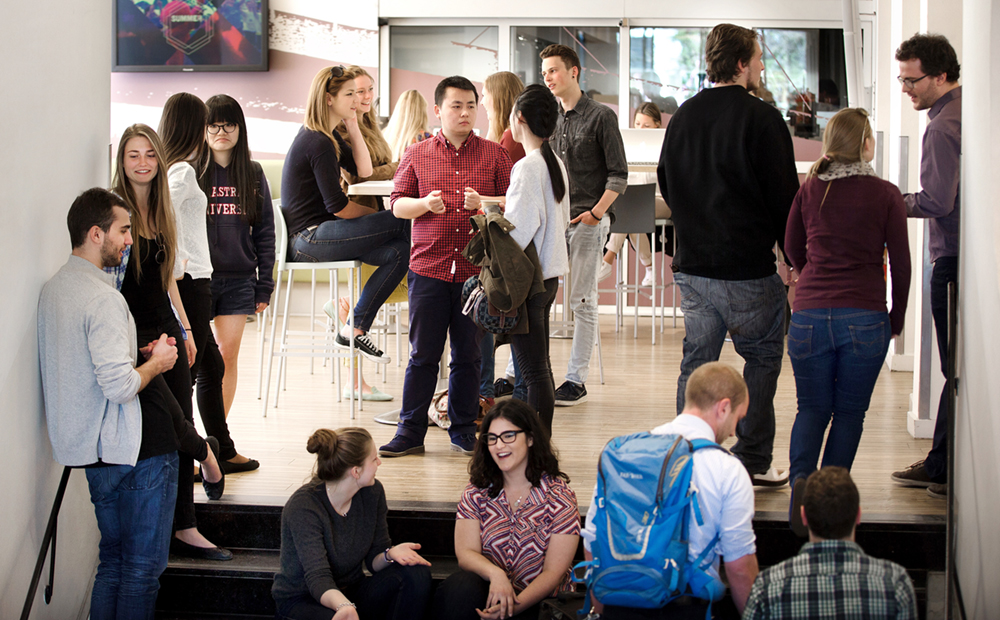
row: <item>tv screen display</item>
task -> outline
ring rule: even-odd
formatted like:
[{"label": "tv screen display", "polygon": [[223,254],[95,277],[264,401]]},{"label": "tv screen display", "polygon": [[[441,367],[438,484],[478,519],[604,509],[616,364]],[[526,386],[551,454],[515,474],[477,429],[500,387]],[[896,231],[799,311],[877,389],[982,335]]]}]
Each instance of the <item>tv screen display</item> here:
[{"label": "tv screen display", "polygon": [[115,0],[113,71],[267,71],[267,36],[268,17],[267,0]]}]

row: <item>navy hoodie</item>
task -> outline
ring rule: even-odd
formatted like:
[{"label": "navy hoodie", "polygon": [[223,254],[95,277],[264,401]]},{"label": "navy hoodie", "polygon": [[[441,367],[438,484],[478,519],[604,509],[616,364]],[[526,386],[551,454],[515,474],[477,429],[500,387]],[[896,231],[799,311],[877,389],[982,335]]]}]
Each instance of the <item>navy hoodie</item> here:
[{"label": "navy hoodie", "polygon": [[273,273],[275,258],[275,238],[274,215],[269,187],[260,167],[254,161],[254,167],[260,175],[261,217],[257,224],[251,227],[244,221],[236,190],[230,183],[227,169],[212,163],[206,173],[208,182],[205,192],[208,199],[207,215],[209,246],[214,278],[256,278],[255,291],[255,303],[269,303],[271,294],[274,288]]}]

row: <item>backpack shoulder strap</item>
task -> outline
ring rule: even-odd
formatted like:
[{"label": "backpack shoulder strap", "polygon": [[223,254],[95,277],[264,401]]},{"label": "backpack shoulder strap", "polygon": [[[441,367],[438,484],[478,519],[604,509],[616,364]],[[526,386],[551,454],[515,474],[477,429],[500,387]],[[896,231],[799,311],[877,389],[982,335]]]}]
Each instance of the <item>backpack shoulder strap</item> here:
[{"label": "backpack shoulder strap", "polygon": [[689,441],[692,452],[704,448],[712,448],[720,450],[727,454],[732,454],[731,452],[714,441],[703,439],[695,439]]}]

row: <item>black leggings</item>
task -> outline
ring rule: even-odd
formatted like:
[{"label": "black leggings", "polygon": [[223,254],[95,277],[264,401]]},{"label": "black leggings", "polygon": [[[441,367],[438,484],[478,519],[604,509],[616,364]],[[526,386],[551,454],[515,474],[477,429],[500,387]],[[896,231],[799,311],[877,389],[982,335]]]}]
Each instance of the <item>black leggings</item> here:
[{"label": "black leggings", "polygon": [[222,381],[225,371],[224,363],[210,325],[212,306],[211,279],[193,279],[186,273],[184,278],[176,283],[191,327],[191,336],[197,349],[195,362],[190,369],[190,374],[197,384],[196,393],[200,415],[207,435],[215,437],[219,441],[220,449],[220,459],[227,460],[234,458],[237,454],[226,420],[222,386]]},{"label": "black leggings", "polygon": [[512,335],[510,340],[513,353],[516,357],[517,365],[527,389],[527,403],[537,411],[543,426],[551,436],[554,405],[554,383],[549,354],[549,313],[558,289],[558,278],[551,278],[544,281],[546,291],[527,300],[528,333]]},{"label": "black leggings", "polygon": [[[432,587],[431,573],[428,566],[404,566],[393,564],[353,585],[340,588],[345,597],[356,605],[359,617],[365,620],[423,620]],[[276,619],[281,620],[330,620],[334,614],[333,610],[323,606],[311,596],[307,594],[291,599],[277,601]]]},{"label": "black leggings", "polygon": [[[438,588],[435,594],[432,616],[433,620],[480,620],[475,609],[485,609],[489,594],[490,584],[475,573],[464,570],[460,570],[447,578]],[[512,617],[516,620],[537,620],[540,612],[541,602]]]},{"label": "black leggings", "polygon": [[[137,340],[140,348],[157,339],[164,333],[171,337],[175,338],[178,356],[173,368],[161,375],[180,409],[186,422],[193,427],[192,389],[188,360],[180,327],[176,320],[169,320],[159,324],[137,327]],[[174,515],[174,531],[192,528],[197,526],[194,508],[193,488],[194,460],[203,460],[206,456],[206,452],[190,453],[183,443],[179,451],[177,500]]]}]

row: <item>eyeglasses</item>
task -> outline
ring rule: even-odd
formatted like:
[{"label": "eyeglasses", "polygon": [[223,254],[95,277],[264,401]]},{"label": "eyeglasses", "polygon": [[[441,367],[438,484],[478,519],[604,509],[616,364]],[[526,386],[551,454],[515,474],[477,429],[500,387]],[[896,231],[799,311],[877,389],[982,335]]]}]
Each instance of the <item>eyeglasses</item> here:
[{"label": "eyeglasses", "polygon": [[330,83],[333,78],[339,78],[343,76],[345,72],[345,67],[341,65],[331,67],[330,74],[326,82],[325,89],[327,91],[329,91]]},{"label": "eyeglasses", "polygon": [[224,131],[226,134],[230,134],[237,130],[237,126],[235,123],[215,123],[207,125],[207,129],[208,133],[214,135],[219,134],[220,130]]},{"label": "eyeglasses", "polygon": [[515,431],[507,431],[498,435],[489,432],[486,436],[486,443],[490,446],[496,445],[498,439],[505,444],[510,444],[514,442],[519,433],[524,433],[527,431],[521,430]]},{"label": "eyeglasses", "polygon": [[159,246],[154,258],[158,264],[162,264],[166,259],[166,245],[164,236],[162,232],[157,232],[154,238],[155,242]]},{"label": "eyeglasses", "polygon": [[926,74],[918,78],[905,78],[901,76],[897,76],[897,80],[902,86],[908,90],[912,90],[917,82],[918,82],[930,76]]}]

